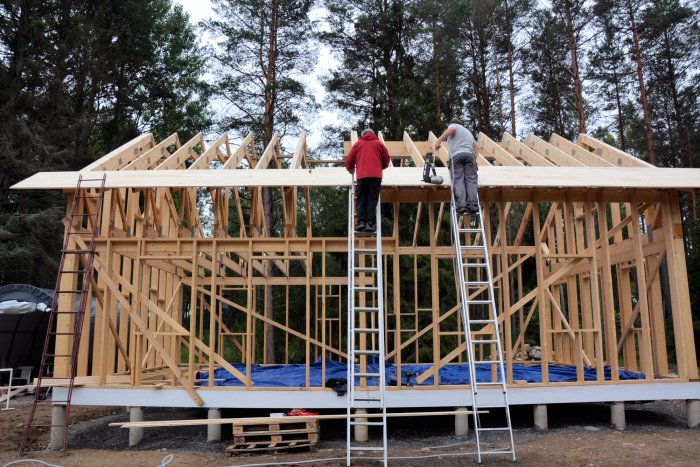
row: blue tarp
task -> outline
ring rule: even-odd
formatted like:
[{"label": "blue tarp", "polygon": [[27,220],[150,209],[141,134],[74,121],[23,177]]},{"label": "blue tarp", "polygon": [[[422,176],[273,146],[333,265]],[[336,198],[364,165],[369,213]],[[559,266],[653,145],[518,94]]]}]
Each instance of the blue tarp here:
[{"label": "blue tarp", "polygon": [[[306,364],[288,364],[267,366],[251,365],[253,385],[259,387],[306,387]],[[439,370],[440,385],[458,385],[469,384],[469,372],[467,364],[447,365]],[[515,364],[513,368],[513,380],[525,381],[529,383],[541,383],[541,364]],[[576,382],[576,366],[549,364],[549,382]],[[403,364],[401,379],[403,385],[407,385],[407,374],[411,384],[416,385],[415,376],[419,375],[432,366],[428,364]],[[326,363],[325,380],[347,378],[347,364],[329,359]],[[222,367],[214,371],[214,386],[243,386],[243,383]],[[321,379],[322,363],[318,361],[310,365],[310,387],[324,387]],[[478,382],[490,382],[492,376],[491,365],[484,364],[476,366],[476,377]],[[396,366],[386,361],[385,366],[387,384],[391,386],[397,384]],[[621,370],[618,377],[622,380],[644,379],[644,374]],[[595,381],[597,376],[595,367],[584,367],[584,376],[586,381]],[[200,386],[208,386],[207,381],[200,381],[208,379],[208,372],[198,372],[197,378]],[[378,372],[378,366],[376,362],[368,364],[368,372]],[[609,366],[604,366],[605,380],[611,380],[611,370]],[[246,369],[245,364],[232,363],[235,368],[245,374]],[[419,385],[428,387],[434,383],[432,376]],[[369,378],[368,385],[376,384],[373,378]],[[355,365],[358,372],[359,366]]]}]

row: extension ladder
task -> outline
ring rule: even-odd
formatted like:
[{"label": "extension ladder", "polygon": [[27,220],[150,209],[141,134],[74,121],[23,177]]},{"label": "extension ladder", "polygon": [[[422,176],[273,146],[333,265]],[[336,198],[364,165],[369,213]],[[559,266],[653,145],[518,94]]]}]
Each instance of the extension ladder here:
[{"label": "extension ladder", "polygon": [[[78,356],[85,312],[90,310],[88,295],[92,277],[95,252],[95,239],[99,230],[106,177],[90,179],[84,178],[81,173],[76,187],[69,216],[58,271],[54,294],[49,315],[47,331],[29,419],[20,448],[20,456],[27,450],[32,430],[41,427],[52,429],[62,426],[63,432],[63,455],[67,455],[68,439],[68,427],[70,423],[70,412],[72,392],[77,371]],[[62,425],[39,425],[34,423],[38,403],[65,405],[65,416]],[[65,400],[50,399],[47,392],[45,399],[41,398],[44,387],[43,378],[52,378],[49,388],[57,384],[67,389]],[[79,297],[78,305],[72,309],[58,309],[61,298],[71,295]],[[86,248],[70,247],[72,239],[88,234],[90,239]],[[67,330],[53,329],[60,315],[66,315],[72,322]],[[47,373],[55,373],[57,363],[67,366],[68,376],[53,377]],[[80,185],[85,182],[100,182],[100,186],[91,194]],[[57,338],[71,341],[66,350],[58,352],[55,342]],[[75,258],[70,269],[66,269],[66,260],[70,257]],[[50,341],[54,341],[54,351],[49,351]],[[63,289],[68,284],[75,284],[68,289]],[[81,213],[77,207],[82,203]],[[91,200],[97,201],[91,206]],[[83,269],[79,269],[82,262]]]},{"label": "extension ladder", "polygon": [[[354,179],[349,195],[348,240],[348,393],[347,418],[347,464],[349,466],[354,452],[356,458],[380,460],[387,466],[387,430],[385,398],[385,367],[384,363],[385,349],[381,234],[380,200],[376,208],[376,235],[372,236],[355,235],[355,184]],[[382,445],[352,442],[352,428],[363,425],[368,430],[372,427],[379,427],[382,431]],[[365,418],[353,412],[358,409],[374,411]],[[356,357],[360,359],[356,368],[355,363]]]},{"label": "extension ladder", "polygon": [[[493,286],[493,281],[481,209],[477,215],[458,217],[452,192],[451,214],[452,234],[456,252],[456,265],[458,273],[462,321],[465,331],[474,429],[476,441],[478,463],[481,463],[481,456],[492,454],[511,454],[514,462],[516,458],[509,407],[503,358]],[[501,389],[500,394],[494,399],[482,400],[479,390],[488,387]],[[487,409],[491,418],[496,417],[496,422],[490,420],[488,426],[484,426],[479,414],[482,409]],[[477,376],[477,367],[484,372],[490,373],[490,377],[479,380]],[[498,446],[481,449],[484,442],[491,446]]]}]

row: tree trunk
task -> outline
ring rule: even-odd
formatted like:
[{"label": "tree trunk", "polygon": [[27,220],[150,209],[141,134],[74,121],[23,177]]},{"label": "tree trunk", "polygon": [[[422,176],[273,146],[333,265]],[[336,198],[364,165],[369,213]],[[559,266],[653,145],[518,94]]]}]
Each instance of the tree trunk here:
[{"label": "tree trunk", "polygon": [[435,99],[435,128],[439,128],[441,123],[441,93],[440,70],[439,56],[437,50],[438,44],[433,33],[433,76]]},{"label": "tree trunk", "polygon": [[644,81],[642,60],[638,37],[637,27],[633,9],[630,0],[627,4],[633,43],[633,47],[637,69],[637,75],[640,92],[640,97],[642,102],[643,116],[646,133],[646,139],[649,158],[649,163],[656,166],[656,159],[654,147],[652,126],[647,95]]},{"label": "tree trunk", "polygon": [[570,2],[568,0],[564,2],[566,22],[569,35],[569,42],[571,54],[571,72],[573,79],[579,130],[579,133],[587,133],[585,110],[585,106],[583,96],[582,82],[580,78],[577,55],[577,45],[576,41]]},{"label": "tree trunk", "polygon": [[495,71],[496,79],[496,83],[498,106],[498,113],[499,127],[498,131],[502,134],[505,129],[503,108],[502,99],[502,91],[500,77],[500,71],[498,61],[498,55],[499,54],[495,53],[496,49],[496,31],[494,27],[492,37],[493,37],[494,57]]},{"label": "tree trunk", "polygon": [[[274,88],[276,79],[277,39],[277,18],[279,6],[277,0],[272,0],[269,24],[269,34],[265,94],[265,107],[263,119],[263,139],[265,146],[269,144],[274,133],[274,111],[276,92]],[[264,322],[264,339],[265,343],[264,356],[264,364],[276,364],[275,350],[274,327],[268,322]],[[262,201],[266,227],[266,236],[272,236],[273,216],[272,187],[262,187]],[[273,286],[265,285],[264,316],[270,320],[274,320]],[[266,277],[271,277],[274,272],[274,265],[272,261],[266,261]]]},{"label": "tree trunk", "polygon": [[614,70],[615,88],[615,96],[618,118],[618,127],[620,147],[621,150],[626,152],[626,142],[624,132],[624,118],[622,109],[622,105],[620,87],[620,81],[619,76],[616,70]]},{"label": "tree trunk", "polygon": [[[666,59],[668,71],[668,77],[671,88],[674,111],[679,137],[679,148],[681,155],[681,159],[686,163],[688,168],[693,168],[692,155],[689,150],[688,144],[687,129],[682,117],[682,111],[678,95],[677,82],[674,65],[672,59],[672,53],[670,45],[670,40],[668,30],[664,34],[664,44],[666,55]],[[696,200],[695,193],[691,193],[690,198],[691,205],[689,210],[691,222],[695,224],[696,218]]]},{"label": "tree trunk", "polygon": [[510,108],[511,130],[514,137],[516,136],[516,121],[515,98],[514,77],[513,62],[513,58],[512,41],[509,37],[508,44],[508,62],[509,76]]}]

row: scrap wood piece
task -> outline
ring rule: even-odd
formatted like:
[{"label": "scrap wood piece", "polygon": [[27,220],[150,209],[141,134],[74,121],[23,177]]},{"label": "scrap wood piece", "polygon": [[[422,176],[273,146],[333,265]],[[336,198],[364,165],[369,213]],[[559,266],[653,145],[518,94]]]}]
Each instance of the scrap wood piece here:
[{"label": "scrap wood piece", "polygon": [[[28,386],[20,386],[18,387],[12,386],[13,389],[8,393],[1,396],[0,397],[0,403],[4,402],[9,398],[16,396],[27,390],[29,388],[35,386],[26,385]],[[5,390],[8,388],[6,387],[2,387],[4,388],[0,388],[1,389]]]}]

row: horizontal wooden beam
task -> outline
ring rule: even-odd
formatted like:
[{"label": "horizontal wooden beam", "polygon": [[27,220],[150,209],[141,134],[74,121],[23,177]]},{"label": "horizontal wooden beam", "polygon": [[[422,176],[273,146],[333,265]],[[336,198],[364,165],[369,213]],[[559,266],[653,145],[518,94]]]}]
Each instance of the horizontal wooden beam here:
[{"label": "horizontal wooden beam", "polygon": [[[700,169],[674,168],[565,167],[492,167],[480,167],[479,174],[479,187],[525,187],[534,189],[543,188],[605,188],[645,190],[669,189],[695,191],[700,189]],[[303,169],[237,170],[232,171],[218,170],[187,171],[183,170],[151,171],[146,170],[93,172],[95,179],[106,173],[106,188],[202,187],[267,186],[279,187],[304,186],[350,186],[352,179],[344,167],[322,167],[311,171]],[[40,172],[14,185],[12,189],[52,189],[71,190],[75,188],[80,172]],[[384,173],[383,186],[404,187],[429,186],[422,181],[422,169],[414,167],[396,168]],[[444,189],[449,186],[450,181],[448,169],[440,166],[437,171],[445,180]],[[95,188],[99,186],[99,182],[84,182],[84,188]]]}]

